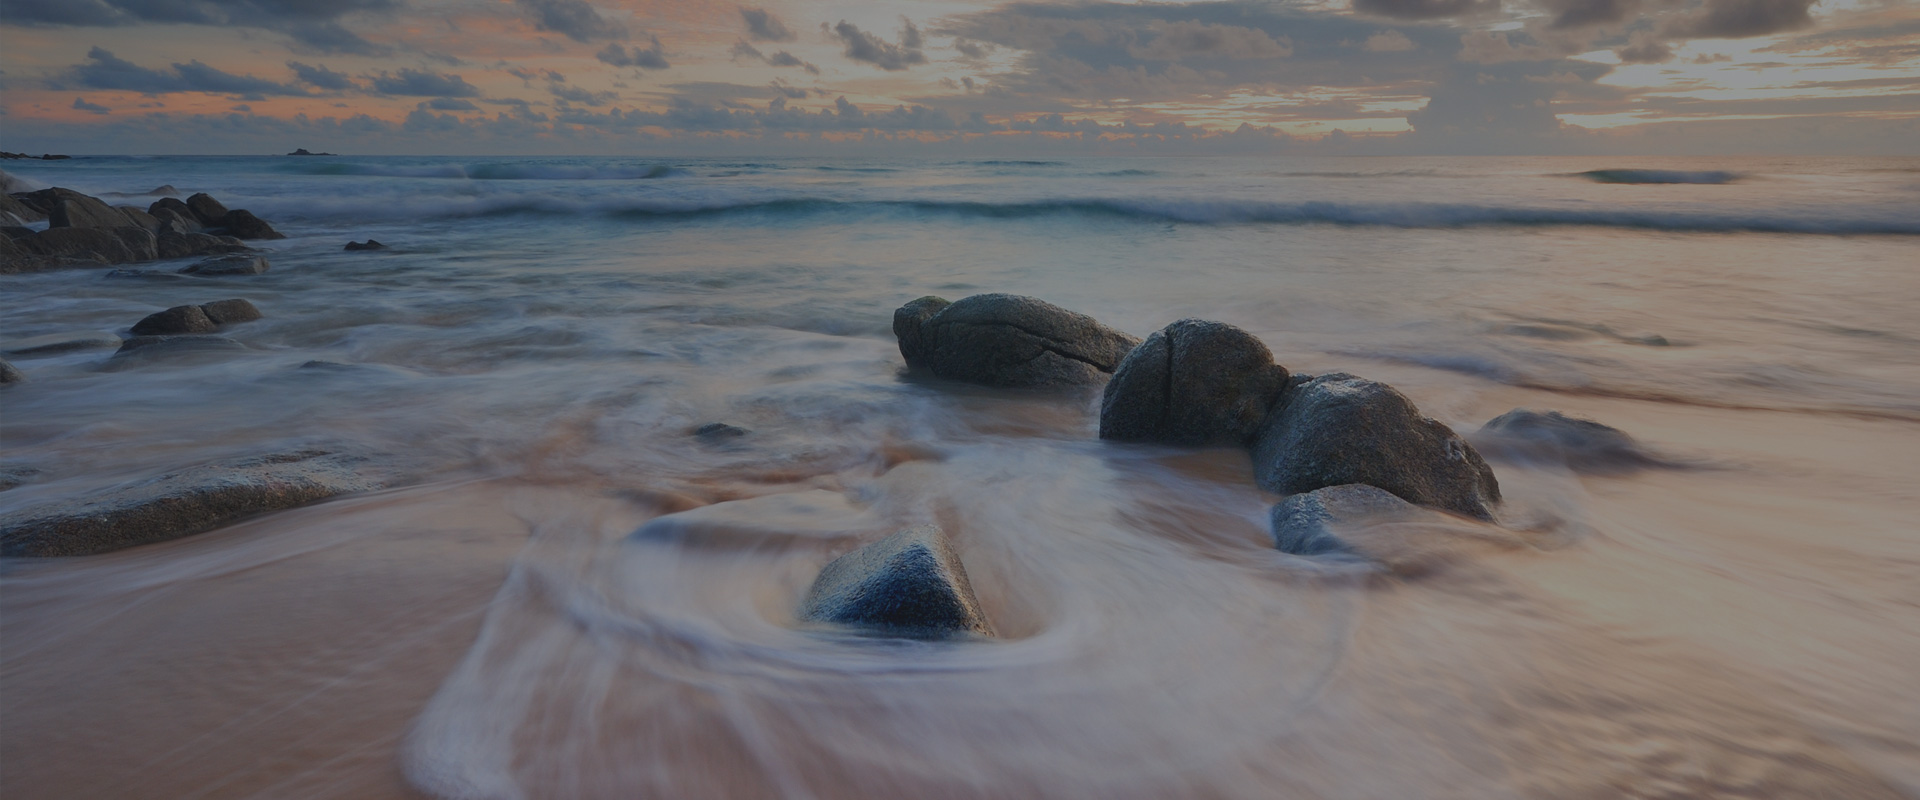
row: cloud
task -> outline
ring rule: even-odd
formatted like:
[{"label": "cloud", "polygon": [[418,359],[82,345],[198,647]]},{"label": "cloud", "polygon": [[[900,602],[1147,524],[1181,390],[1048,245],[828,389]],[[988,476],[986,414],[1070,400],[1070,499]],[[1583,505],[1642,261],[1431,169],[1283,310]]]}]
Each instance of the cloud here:
[{"label": "cloud", "polygon": [[383,71],[369,79],[374,92],[385,95],[451,98],[480,96],[480,89],[466,82],[461,75],[436,73],[428,70],[418,70],[402,68],[397,75]]},{"label": "cloud", "polygon": [[921,48],[922,42],[920,33],[911,21],[903,19],[905,27],[901,34],[899,44],[890,43],[843,20],[827,31],[845,45],[844,55],[851,60],[868,63],[888,71],[899,71],[909,69],[912,65],[925,64],[927,60]]},{"label": "cloud", "polygon": [[616,99],[618,94],[612,91],[602,91],[598,92],[577,87],[573,87],[558,83],[554,83],[548,87],[551,94],[560,100],[595,107],[602,106]]},{"label": "cloud", "polygon": [[392,54],[393,48],[371,42],[335,22],[303,22],[286,25],[282,30],[298,43],[316,51],[333,54],[349,54],[378,56]]},{"label": "cloud", "polygon": [[780,51],[765,59],[768,64],[777,67],[799,67],[812,74],[819,75],[821,70],[815,65],[802,60],[786,51]]},{"label": "cloud", "polygon": [[1284,58],[1292,53],[1291,43],[1283,37],[1278,41],[1262,30],[1247,27],[1187,21],[1173,22],[1157,21],[1146,26],[1152,37],[1144,46],[1129,47],[1128,53],[1137,59],[1158,61],[1175,61],[1191,58],[1233,59],[1238,60]]},{"label": "cloud", "polygon": [[954,41],[952,47],[964,57],[975,60],[984,59],[989,53],[991,46],[984,46],[966,39],[957,37]]},{"label": "cloud", "polygon": [[105,115],[111,113],[111,110],[107,107],[88,102],[82,97],[76,96],[71,108],[97,114]]},{"label": "cloud", "polygon": [[269,95],[304,96],[306,92],[295,87],[259,78],[231,74],[197,61],[171,64],[171,72],[145,68],[119,58],[109,51],[96,46],[87,53],[91,63],[77,65],[65,72],[65,78],[86,87],[95,89],[133,91],[151,95],[180,92],[199,92],[261,97]]},{"label": "cloud", "polygon": [[1622,23],[1641,11],[1642,0],[1537,0],[1537,5],[1553,13],[1553,17],[1546,27],[1551,30],[1568,30]]},{"label": "cloud", "polygon": [[444,111],[479,111],[478,106],[468,100],[449,97],[441,97],[420,103],[418,107]]},{"label": "cloud", "polygon": [[618,67],[634,66],[642,69],[661,70],[668,69],[671,65],[665,58],[662,44],[657,37],[650,37],[650,46],[644,49],[637,46],[629,49],[617,43],[610,44],[596,54],[596,58],[603,63]]},{"label": "cloud", "polygon": [[1368,37],[1361,46],[1363,50],[1369,52],[1405,52],[1417,49],[1417,45],[1403,33],[1393,30],[1386,30],[1374,34]]},{"label": "cloud", "polygon": [[301,45],[320,52],[377,55],[389,53],[391,49],[368,41],[337,23],[339,19],[350,14],[391,12],[400,8],[402,0],[9,0],[6,5],[7,24],[42,26],[116,27],[153,23],[258,28],[286,33]]},{"label": "cloud", "polygon": [[555,32],[579,42],[586,43],[598,40],[619,40],[627,37],[627,27],[622,23],[604,18],[589,4],[583,0],[515,0],[519,5],[534,17],[536,30]]},{"label": "cloud", "polygon": [[1630,37],[1628,45],[1614,50],[1615,55],[1624,63],[1661,63],[1671,60],[1674,55],[1673,50],[1655,36],[1651,30],[1642,30],[1634,32]]},{"label": "cloud", "polygon": [[1808,9],[1818,0],[1708,0],[1703,10],[1663,25],[1662,34],[1671,37],[1702,38],[1744,38],[1806,28],[1814,24]]},{"label": "cloud", "polygon": [[776,17],[766,10],[742,6],[738,9],[746,26],[750,38],[755,41],[786,42],[797,39],[797,34]]},{"label": "cloud", "polygon": [[1430,19],[1466,15],[1496,10],[1500,7],[1498,0],[1353,0],[1352,7],[1357,12],[1400,19]]},{"label": "cloud", "polygon": [[294,71],[298,80],[302,82],[320,89],[337,91],[355,88],[355,84],[348,75],[326,69],[324,65],[312,66],[296,61],[287,61],[287,66]]}]

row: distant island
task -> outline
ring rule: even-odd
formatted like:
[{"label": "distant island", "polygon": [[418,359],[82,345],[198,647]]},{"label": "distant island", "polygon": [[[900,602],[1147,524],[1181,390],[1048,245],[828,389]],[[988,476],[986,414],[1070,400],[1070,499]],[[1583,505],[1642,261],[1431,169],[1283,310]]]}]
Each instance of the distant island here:
[{"label": "distant island", "polygon": [[17,153],[0,151],[0,159],[27,159],[50,160],[65,160],[72,156],[55,154],[44,154],[40,156],[34,156],[23,153]]},{"label": "distant island", "polygon": [[293,156],[333,156],[337,154],[323,152],[319,153],[310,152],[302,147],[286,155]]}]

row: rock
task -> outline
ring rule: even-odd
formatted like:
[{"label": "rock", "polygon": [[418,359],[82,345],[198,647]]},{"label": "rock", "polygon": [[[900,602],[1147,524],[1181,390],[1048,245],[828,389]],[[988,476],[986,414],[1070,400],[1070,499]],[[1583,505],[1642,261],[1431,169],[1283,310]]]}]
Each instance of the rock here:
[{"label": "rock", "polygon": [[225,253],[237,253],[251,251],[249,247],[236,238],[199,233],[174,233],[170,232],[157,238],[157,253],[159,258],[168,259],[202,256]]},{"label": "rock", "polygon": [[[214,226],[222,224],[229,211],[225,206],[206,193],[196,193],[188,198],[184,204],[196,218],[199,223],[204,226]],[[156,205],[166,201],[156,201]]]},{"label": "rock", "polygon": [[1558,461],[1577,471],[1598,473],[1621,472],[1672,465],[1665,460],[1650,453],[1629,435],[1617,429],[1594,421],[1569,417],[1557,411],[1540,412],[1527,409],[1515,409],[1489,421],[1472,437],[1475,444],[1492,456],[1514,460],[1535,460]]},{"label": "rock", "polygon": [[0,354],[19,357],[45,357],[80,350],[113,347],[118,347],[121,343],[120,337],[108,333],[96,331],[84,331],[69,333],[58,333],[15,340],[0,344]]},{"label": "rock", "polygon": [[41,262],[45,258],[18,243],[15,239],[27,237],[15,237],[10,235],[5,237],[0,237],[0,274],[9,274],[34,271],[42,268]]},{"label": "rock", "polygon": [[230,235],[243,240],[254,239],[283,239],[287,237],[272,228],[268,223],[244,209],[237,209],[228,212],[221,222]]},{"label": "rock", "polygon": [[4,234],[4,239],[11,240],[34,235],[37,232],[32,228],[19,225],[6,225],[0,227],[0,234]]},{"label": "rock", "polygon": [[65,227],[48,229],[14,241],[21,249],[54,259],[56,264],[74,263],[117,264],[132,263],[135,259],[135,254],[115,231],[101,228],[81,228]]},{"label": "rock", "polygon": [[199,306],[181,305],[148,315],[133,326],[130,332],[136,336],[162,336],[166,335],[206,333],[216,330],[217,325]]},{"label": "rock", "polygon": [[134,262],[150,261],[158,258],[157,237],[149,230],[133,226],[121,226],[108,229],[126,245]]},{"label": "rock", "polygon": [[1263,488],[1281,494],[1294,494],[1342,484],[1362,483],[1384,489],[1408,501],[1481,519],[1490,519],[1501,494],[1492,471],[1472,446],[1441,422],[1420,415],[1413,403],[1390,386],[1344,374],[1331,374],[1297,383],[1289,390],[1257,436],[1252,454],[1256,478]]},{"label": "rock", "polygon": [[[0,194],[9,195],[33,191],[35,187],[28,181],[5,171],[0,169]],[[25,157],[17,154],[11,157]]]},{"label": "rock", "polygon": [[295,507],[347,493],[377,489],[383,482],[360,473],[358,460],[316,450],[197,466],[117,487],[83,499],[49,503],[0,516],[0,557],[45,557],[89,555],[174,539],[219,528],[250,516]]},{"label": "rock", "polygon": [[42,211],[27,205],[20,200],[8,195],[0,195],[0,223],[11,225],[22,225],[28,223],[46,220],[46,214]]},{"label": "rock", "polygon": [[262,319],[263,315],[255,306],[245,299],[235,298],[204,304],[199,307],[211,321],[218,325],[224,325],[240,323]]},{"label": "rock", "polygon": [[124,340],[112,359],[118,361],[135,357],[142,360],[151,360],[189,354],[241,351],[247,350],[246,346],[230,338],[200,334],[172,334],[168,335],[140,335]]},{"label": "rock", "polygon": [[747,429],[720,422],[712,422],[700,426],[693,431],[693,435],[707,441],[717,441],[744,437],[751,432]]},{"label": "rock", "polygon": [[1436,513],[1411,504],[1380,488],[1363,484],[1345,484],[1292,495],[1271,509],[1272,533],[1277,550],[1297,555],[1310,556],[1338,553],[1360,555],[1360,550],[1337,534],[1340,528],[1369,523],[1409,521],[1434,518]]},{"label": "rock", "polygon": [[162,185],[146,193],[151,196],[177,197],[180,193],[176,188],[170,185]]},{"label": "rock", "polygon": [[111,228],[129,224],[125,217],[101,200],[74,190],[58,187],[19,194],[14,196],[18,201],[44,214],[51,228],[76,227]]},{"label": "rock", "polygon": [[[19,486],[29,481],[34,476],[40,473],[39,469],[30,467],[18,466],[0,466],[0,491],[5,491]],[[1,384],[7,381],[0,381]]]},{"label": "rock", "polygon": [[128,206],[113,207],[116,212],[120,213],[127,220],[121,224],[132,224],[132,225],[157,234],[162,226],[162,221],[153,215],[136,207]]},{"label": "rock", "polygon": [[1274,363],[1271,353],[1259,339],[1229,324],[1185,318],[1153,334],[1120,362],[1105,390],[1100,417],[1100,438],[1121,441],[1159,442],[1191,446],[1244,444],[1256,433],[1286,385],[1289,375],[1285,368]]},{"label": "rock", "polygon": [[268,271],[270,265],[265,257],[245,254],[236,254],[207,259],[179,270],[183,274],[209,276],[256,275]]},{"label": "rock", "polygon": [[387,249],[387,246],[377,241],[370,238],[364,243],[351,241],[345,245],[343,249],[347,251],[359,251]]},{"label": "rock", "polygon": [[19,370],[10,363],[0,358],[0,384],[10,384],[22,382],[26,381],[26,376]]},{"label": "rock", "polygon": [[147,209],[149,214],[164,222],[172,221],[179,225],[181,232],[197,232],[204,226],[196,214],[184,201],[169,197],[153,202]]},{"label": "rock", "polygon": [[931,524],[900,531],[835,559],[819,573],[797,615],[803,621],[840,624],[908,638],[938,639],[971,634],[994,636],[993,629],[978,606],[962,563],[942,530]]},{"label": "rock", "polygon": [[[1051,387],[1085,385],[1104,380],[1139,340],[1102,325],[1092,318],[1028,297],[1003,294],[975,295],[941,307],[939,298],[922,298],[896,312],[895,329],[909,366],[923,367],[942,377],[1002,387]],[[925,311],[938,307],[930,316]]]}]

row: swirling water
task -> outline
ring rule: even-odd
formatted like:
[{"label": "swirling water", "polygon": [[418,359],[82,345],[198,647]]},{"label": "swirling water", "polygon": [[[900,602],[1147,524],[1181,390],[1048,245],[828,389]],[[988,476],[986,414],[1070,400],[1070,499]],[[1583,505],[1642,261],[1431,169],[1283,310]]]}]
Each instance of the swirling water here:
[{"label": "swirling water", "polygon": [[[10,511],[206,460],[314,445],[367,452],[412,476],[397,488],[255,519],[214,533],[98,557],[0,563],[0,782],[10,796],[435,797],[1899,797],[1920,793],[1920,513],[1911,477],[1920,453],[1920,163],[1910,159],[1104,159],[1053,161],[344,158],[84,158],[8,169],[38,183],[130,196],[165,183],[251,209],[291,236],[271,245],[272,272],[245,278],[118,278],[83,269],[4,278],[0,344],[46,334],[116,330],[164,306],[245,296],[268,316],[230,331],[249,351],[126,366],[97,349],[11,358],[31,379],[0,391],[1,466],[39,470],[0,498]],[[913,296],[1031,293],[1141,336],[1180,317],[1216,318],[1254,331],[1296,372],[1348,371],[1388,381],[1461,432],[1513,407],[1558,408],[1627,429],[1676,467],[1597,475],[1538,460],[1494,462],[1510,503],[1501,528],[1467,523],[1378,531],[1384,569],[1276,553],[1244,452],[1110,445],[1096,440],[1097,396],[995,392],[904,375],[889,329],[891,309]],[[950,530],[1002,641],[926,644],[832,635],[794,625],[791,611],[820,565],[858,542],[927,520]],[[717,442],[689,433],[717,420],[752,432]],[[342,242],[370,236],[391,250],[341,253]]]}]

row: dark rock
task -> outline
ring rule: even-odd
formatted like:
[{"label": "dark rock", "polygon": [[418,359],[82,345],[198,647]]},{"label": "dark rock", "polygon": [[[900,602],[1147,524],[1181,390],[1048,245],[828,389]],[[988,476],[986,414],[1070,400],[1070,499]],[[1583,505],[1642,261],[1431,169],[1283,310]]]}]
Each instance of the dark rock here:
[{"label": "dark rock", "polygon": [[1309,556],[1337,553],[1360,555],[1359,549],[1338,535],[1339,528],[1370,523],[1408,521],[1433,518],[1436,513],[1413,505],[1385,490],[1365,484],[1347,484],[1323,488],[1289,497],[1271,509],[1272,533],[1277,550],[1291,554]]},{"label": "dark rock", "polygon": [[1501,498],[1494,474],[1474,448],[1445,425],[1421,415],[1409,399],[1387,385],[1344,374],[1331,374],[1309,380],[1291,389],[1258,434],[1252,453],[1256,477],[1262,487],[1279,494],[1303,493],[1330,486],[1360,483],[1382,488],[1410,502],[1481,519],[1492,519],[1492,508]]},{"label": "dark rock", "polygon": [[207,259],[179,270],[183,274],[211,276],[252,275],[262,274],[268,270],[270,266],[266,258],[260,256],[244,254],[236,254]]},{"label": "dark rock", "polygon": [[45,357],[85,349],[117,347],[122,343],[120,337],[99,331],[84,331],[71,333],[58,333],[15,340],[0,344],[0,354],[23,357]]},{"label": "dark rock", "polygon": [[24,250],[54,259],[56,264],[84,263],[101,264],[119,264],[130,263],[136,260],[135,254],[115,231],[106,228],[53,228],[12,241]]},{"label": "dark rock", "polygon": [[286,154],[290,156],[332,156],[336,154],[323,152],[317,153],[310,152],[303,148],[299,148],[293,152]]},{"label": "dark rock", "polygon": [[387,249],[387,246],[377,241],[370,238],[364,243],[351,241],[344,246],[344,250],[349,251],[355,251],[378,250]]},{"label": "dark rock", "polygon": [[156,246],[158,257],[164,259],[171,259],[227,253],[244,253],[252,249],[236,238],[199,233],[179,233],[169,232],[157,238]]},{"label": "dark rock", "polygon": [[953,304],[949,301],[935,296],[924,296],[907,303],[895,311],[892,326],[903,358],[909,367],[915,369],[930,368],[930,363],[924,355],[927,348],[923,343],[921,335],[922,326],[939,312]]},{"label": "dark rock", "polygon": [[37,232],[32,228],[19,225],[6,225],[0,227],[0,234],[3,234],[5,239],[12,240],[34,235]]},{"label": "dark rock", "polygon": [[0,384],[9,384],[23,382],[26,380],[26,376],[21,371],[5,360],[0,360]]},{"label": "dark rock", "polygon": [[714,441],[744,437],[751,432],[747,429],[720,422],[712,422],[700,426],[693,431],[694,436],[710,441]]},{"label": "dark rock", "polygon": [[296,507],[343,494],[380,488],[382,481],[361,472],[358,460],[326,452],[307,451],[204,465],[113,488],[84,499],[50,503],[0,516],[0,557],[45,557],[89,555],[174,539],[219,528],[251,516]]},{"label": "dark rock", "polygon": [[36,271],[41,268],[44,257],[18,243],[16,239],[25,239],[30,237],[14,237],[10,235],[5,237],[0,237],[0,274],[9,274]]},{"label": "dark rock", "polygon": [[235,298],[204,304],[199,307],[211,321],[218,325],[226,325],[258,320],[263,318],[263,314],[251,303],[244,299]]},{"label": "dark rock", "polygon": [[43,211],[29,206],[20,200],[9,195],[0,195],[0,223],[11,225],[17,225],[46,220],[46,215]]},{"label": "dark rock", "polygon": [[228,212],[220,223],[225,227],[230,235],[243,240],[254,239],[283,239],[287,237],[272,228],[268,223],[244,209],[237,209]]},{"label": "dark rock", "polygon": [[132,226],[121,226],[108,229],[126,245],[134,263],[158,259],[158,240],[154,233],[146,229]]},{"label": "dark rock", "polygon": [[[225,206],[206,193],[196,193],[188,198],[184,203],[202,226],[212,226],[221,225],[229,211]],[[157,201],[156,205],[167,201]]]},{"label": "dark rock", "polygon": [[130,332],[136,336],[161,336],[165,335],[206,333],[216,330],[217,325],[200,306],[181,305],[148,315],[133,326]]},{"label": "dark rock", "polygon": [[1629,435],[1615,428],[1593,421],[1565,416],[1557,411],[1540,412],[1527,409],[1514,409],[1486,423],[1472,438],[1475,444],[1492,456],[1512,460],[1540,460],[1561,462],[1578,471],[1597,473],[1615,473],[1673,465],[1650,452]]},{"label": "dark rock", "polygon": [[0,466],[0,491],[5,491],[19,486],[29,481],[41,471],[37,468],[18,466]]},{"label": "dark rock", "polygon": [[58,187],[13,195],[16,200],[44,214],[51,228],[76,227],[93,227],[110,228],[128,224],[127,219],[101,200],[74,190]]},{"label": "dark rock", "polygon": [[1062,309],[1034,298],[1003,294],[975,295],[942,307],[914,326],[927,309],[939,306],[939,298],[921,298],[895,314],[895,328],[910,366],[923,366],[941,377],[1003,387],[1053,387],[1092,384],[1104,380],[1139,340],[1102,325],[1091,317]]},{"label": "dark rock", "polygon": [[114,207],[114,210],[123,216],[127,220],[121,224],[129,224],[157,234],[162,226],[162,221],[153,215],[136,207],[126,206]]},{"label": "dark rock", "polygon": [[824,568],[814,582],[797,615],[804,621],[841,624],[909,638],[943,638],[973,634],[993,636],[993,629],[978,606],[962,563],[942,530],[931,524],[900,531],[836,559]]},{"label": "dark rock", "polygon": [[164,222],[169,221],[175,222],[180,228],[181,232],[197,232],[204,226],[196,213],[183,201],[169,197],[153,202],[147,209],[149,214]]},{"label": "dark rock", "polygon": [[1120,362],[1105,390],[1100,416],[1100,438],[1112,440],[1154,442],[1196,446],[1245,443],[1257,432],[1286,385],[1289,374],[1285,368],[1274,363],[1270,350],[1253,335],[1228,324],[1185,318],[1153,334]]}]

